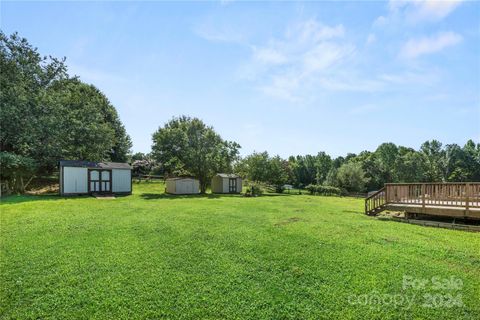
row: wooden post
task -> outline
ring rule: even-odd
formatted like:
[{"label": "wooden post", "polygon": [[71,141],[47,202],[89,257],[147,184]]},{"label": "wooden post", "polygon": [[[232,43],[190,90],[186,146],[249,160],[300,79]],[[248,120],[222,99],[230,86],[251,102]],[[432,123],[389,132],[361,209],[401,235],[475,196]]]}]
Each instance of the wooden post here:
[{"label": "wooden post", "polygon": [[422,194],[422,212],[425,213],[425,184],[422,184],[421,188]]},{"label": "wooden post", "polygon": [[384,204],[387,204],[388,202],[388,192],[387,194],[388,188],[390,186],[386,185],[385,184],[384,199]]},{"label": "wooden post", "polygon": [[466,189],[465,192],[466,193],[465,196],[465,200],[466,204],[465,205],[466,209],[465,211],[465,215],[468,215],[469,211],[469,194],[470,184],[468,183],[466,183],[465,188]]}]

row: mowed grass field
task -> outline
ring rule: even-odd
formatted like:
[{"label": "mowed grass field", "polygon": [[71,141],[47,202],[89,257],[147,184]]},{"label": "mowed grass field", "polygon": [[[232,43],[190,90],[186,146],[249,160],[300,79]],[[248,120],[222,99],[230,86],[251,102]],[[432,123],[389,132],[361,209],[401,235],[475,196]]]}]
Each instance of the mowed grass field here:
[{"label": "mowed grass field", "polygon": [[[90,197],[62,198],[58,196],[12,196],[1,200],[0,317],[4,319],[76,319],[80,318],[117,319],[143,319],[166,318],[201,319],[480,319],[480,234],[425,227],[379,220],[363,215],[363,199],[298,195],[268,195],[257,198],[237,196],[170,196],[163,194],[164,186],[158,183],[134,184],[134,195],[110,200],[99,200]],[[417,280],[417,286],[405,285],[404,279]]]}]

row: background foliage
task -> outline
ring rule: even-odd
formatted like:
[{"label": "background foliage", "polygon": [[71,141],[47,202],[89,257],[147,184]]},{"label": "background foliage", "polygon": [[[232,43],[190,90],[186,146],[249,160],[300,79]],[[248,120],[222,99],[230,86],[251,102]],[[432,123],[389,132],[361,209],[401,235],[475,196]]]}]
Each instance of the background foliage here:
[{"label": "background foliage", "polygon": [[307,186],[311,189],[322,185],[338,187],[349,192],[364,192],[380,189],[385,183],[394,182],[417,182],[480,181],[480,144],[470,140],[462,147],[456,144],[448,144],[444,146],[437,139],[423,143],[419,150],[396,145],[392,143],[381,144],[374,152],[364,151],[357,155],[351,153],[344,157],[333,158],[324,152],[320,152],[316,155],[290,156],[287,161],[277,157],[269,157],[267,152],[257,153],[247,156],[237,163],[235,167],[236,172],[253,181],[268,183],[275,185],[288,183],[298,188],[303,188]]}]

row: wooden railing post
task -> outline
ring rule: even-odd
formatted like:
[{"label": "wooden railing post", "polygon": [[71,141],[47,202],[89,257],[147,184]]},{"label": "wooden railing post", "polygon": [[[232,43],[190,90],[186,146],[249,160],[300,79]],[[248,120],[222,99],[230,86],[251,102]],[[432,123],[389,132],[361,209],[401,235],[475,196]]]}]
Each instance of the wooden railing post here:
[{"label": "wooden railing post", "polygon": [[465,203],[466,201],[465,205],[466,209],[465,211],[465,215],[468,215],[469,211],[469,196],[470,184],[468,183],[466,183],[465,190],[466,188],[465,193],[466,193],[465,196]]},{"label": "wooden railing post", "polygon": [[421,188],[422,196],[422,212],[425,213],[425,184],[422,184]]},{"label": "wooden railing post", "polygon": [[384,198],[384,204],[387,204],[388,202],[388,193],[389,185],[385,185]]}]

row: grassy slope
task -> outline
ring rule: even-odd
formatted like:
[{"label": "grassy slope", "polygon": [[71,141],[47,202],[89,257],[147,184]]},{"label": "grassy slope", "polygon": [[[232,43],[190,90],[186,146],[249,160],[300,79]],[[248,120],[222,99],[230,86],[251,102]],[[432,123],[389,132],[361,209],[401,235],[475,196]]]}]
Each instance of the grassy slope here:
[{"label": "grassy slope", "polygon": [[[157,318],[161,316],[191,318],[392,318],[480,318],[480,238],[478,234],[375,220],[360,214],[364,201],[357,199],[334,198],[291,195],[248,198],[237,196],[174,197],[160,194],[163,188],[160,184],[134,185],[134,195],[113,200],[97,200],[93,198],[27,197],[9,197],[1,203],[0,317],[9,318]],[[445,308],[424,308],[422,294],[435,291],[406,291],[407,296],[417,293],[418,298],[411,309],[386,305],[379,307],[347,304],[349,295],[370,293],[374,290],[382,294],[402,294],[402,275],[424,278],[456,276],[465,284],[460,292],[465,307]]]}]

